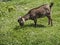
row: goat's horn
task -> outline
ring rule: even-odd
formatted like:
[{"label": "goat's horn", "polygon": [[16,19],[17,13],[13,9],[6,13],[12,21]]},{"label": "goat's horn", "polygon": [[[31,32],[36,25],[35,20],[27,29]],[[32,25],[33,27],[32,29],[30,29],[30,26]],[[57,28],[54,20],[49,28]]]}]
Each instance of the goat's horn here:
[{"label": "goat's horn", "polygon": [[22,16],[18,17],[21,18],[21,17]]}]

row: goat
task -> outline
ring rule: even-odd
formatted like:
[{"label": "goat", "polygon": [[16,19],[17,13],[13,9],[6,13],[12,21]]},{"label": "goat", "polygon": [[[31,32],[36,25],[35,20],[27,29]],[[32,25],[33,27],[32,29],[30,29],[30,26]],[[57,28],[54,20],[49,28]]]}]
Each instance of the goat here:
[{"label": "goat", "polygon": [[30,10],[29,11],[27,14],[21,17],[21,15],[18,19],[18,21],[21,26],[23,26],[25,21],[31,19],[29,20],[34,20],[35,27],[37,24],[37,18],[45,17],[45,15],[48,19],[48,26],[50,23],[52,27],[53,26],[52,22],[51,13],[51,9],[54,3],[52,2],[49,4],[45,4],[40,6],[36,8],[34,8]]}]

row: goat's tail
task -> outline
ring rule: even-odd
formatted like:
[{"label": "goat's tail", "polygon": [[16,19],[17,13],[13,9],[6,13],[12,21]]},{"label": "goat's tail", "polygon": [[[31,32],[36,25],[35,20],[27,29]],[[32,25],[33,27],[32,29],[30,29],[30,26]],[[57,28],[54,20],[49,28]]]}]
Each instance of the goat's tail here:
[{"label": "goat's tail", "polygon": [[50,4],[50,9],[52,7],[54,3],[52,1]]}]

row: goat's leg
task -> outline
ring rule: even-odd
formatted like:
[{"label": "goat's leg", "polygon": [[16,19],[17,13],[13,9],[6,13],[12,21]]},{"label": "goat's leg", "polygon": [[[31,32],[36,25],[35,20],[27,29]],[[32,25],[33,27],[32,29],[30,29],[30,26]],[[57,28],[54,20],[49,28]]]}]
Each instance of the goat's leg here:
[{"label": "goat's leg", "polygon": [[48,18],[48,25],[52,24],[50,25],[53,26],[52,21],[52,20],[51,16],[47,16]]},{"label": "goat's leg", "polygon": [[48,15],[48,25],[50,25],[50,19]]},{"label": "goat's leg", "polygon": [[53,26],[52,19],[51,20],[51,26]]},{"label": "goat's leg", "polygon": [[37,25],[37,19],[34,19],[34,24],[36,28]]}]

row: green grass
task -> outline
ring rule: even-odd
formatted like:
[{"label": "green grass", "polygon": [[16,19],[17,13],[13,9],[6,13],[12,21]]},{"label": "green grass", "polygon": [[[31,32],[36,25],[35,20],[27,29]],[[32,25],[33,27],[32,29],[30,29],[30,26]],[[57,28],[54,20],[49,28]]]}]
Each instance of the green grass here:
[{"label": "green grass", "polygon": [[[54,7],[53,5],[52,12],[53,24],[52,28],[49,24],[48,26],[48,21],[46,17],[45,18],[41,18],[37,20],[39,21],[37,22],[38,24],[37,28],[36,26],[35,28],[33,24],[35,23],[31,20],[26,21],[24,27],[20,27],[17,21],[18,17],[21,16],[25,15],[29,10],[35,7],[37,7],[43,4],[48,3],[49,5],[50,1],[51,0],[47,1],[49,0],[25,0],[27,1],[23,0],[11,0],[13,1],[5,2],[0,2],[0,45],[60,45],[60,0],[56,0],[52,1],[54,2]],[[10,12],[8,12],[9,7],[10,8],[12,8],[14,9]]]}]

